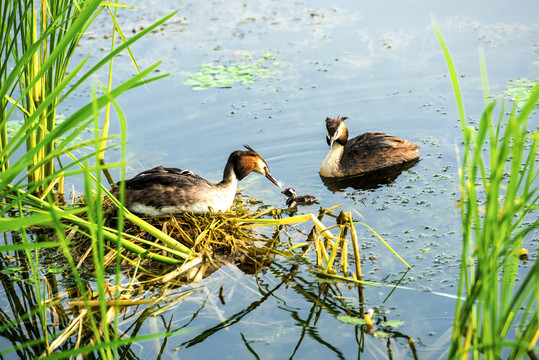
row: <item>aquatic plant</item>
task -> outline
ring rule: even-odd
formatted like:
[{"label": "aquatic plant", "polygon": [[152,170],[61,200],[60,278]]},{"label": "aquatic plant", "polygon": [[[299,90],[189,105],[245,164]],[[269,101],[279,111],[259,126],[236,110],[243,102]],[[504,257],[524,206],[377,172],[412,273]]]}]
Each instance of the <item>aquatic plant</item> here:
[{"label": "aquatic plant", "polygon": [[[103,195],[107,190],[101,183],[102,173],[112,167],[121,167],[125,162],[125,117],[115,101],[122,93],[165,76],[150,76],[160,63],[153,65],[113,88],[110,81],[112,69],[109,74],[109,87],[93,87],[90,101],[60,122],[55,122],[57,107],[94,74],[132,44],[175,14],[170,14],[127,40],[120,34],[122,45],[111,47],[111,51],[94,65],[88,65],[89,56],[78,64],[70,65],[70,60],[82,35],[95,18],[106,8],[119,32],[113,9],[122,5],[94,0],[81,2],[65,1],[41,2],[38,9],[32,0],[16,1],[0,1],[0,115],[0,228],[5,244],[0,246],[0,251],[11,269],[21,268],[21,279],[31,287],[20,290],[9,288],[6,294],[10,300],[9,316],[1,317],[0,331],[12,340],[13,346],[0,350],[0,356],[16,352],[23,358],[54,357],[80,323],[88,326],[90,342],[69,347],[62,357],[94,352],[102,358],[113,358],[121,346],[143,338],[119,339],[117,320],[109,327],[107,319],[118,317],[119,285],[107,286],[105,271],[105,239],[118,244],[114,250],[120,255],[123,248],[137,249],[123,238],[123,215],[120,209],[116,229],[107,229],[103,223]],[[64,318],[50,327],[47,318],[64,313],[60,304],[69,295],[50,292],[52,279],[43,273],[43,253],[51,248],[57,249],[67,260],[70,277],[84,302],[76,319]],[[90,293],[70,252],[70,243],[75,233],[85,233],[91,240],[92,258],[97,294]],[[64,176],[81,176],[84,181],[86,203],[82,206],[67,206],[62,198]],[[100,122],[100,110],[112,106],[116,110],[122,133],[120,144],[110,145],[111,138]],[[48,226],[55,232],[54,240],[46,238],[39,242],[28,231],[36,226]],[[103,164],[102,153],[114,146],[121,146],[121,161],[113,164]],[[166,241],[166,235],[140,219],[126,214],[127,218]],[[8,136],[8,122],[13,118],[24,118],[22,125]],[[74,151],[83,147],[92,149],[80,158],[73,155]],[[90,299],[97,299],[99,311],[94,312]],[[114,304],[109,307],[107,296],[110,287]],[[92,129],[92,137],[78,137],[88,129]],[[115,283],[119,284],[119,262],[117,262]],[[185,259],[189,251],[180,247],[179,251]],[[163,333],[145,338],[163,337]],[[141,258],[149,255],[142,251]]]},{"label": "aquatic plant", "polygon": [[[467,124],[456,70],[439,28],[435,25],[435,32],[443,51],[448,67],[457,104],[464,143],[460,173],[461,179],[461,190],[460,207],[462,223],[462,252],[458,294],[449,358],[519,359],[527,357],[537,359],[539,330],[539,287],[539,260],[535,259],[523,279],[519,279],[519,256],[523,253],[522,242],[530,233],[539,229],[539,218],[536,212],[539,208],[538,161],[539,130],[529,130],[528,121],[539,101],[539,84],[534,84],[527,99],[522,103],[516,100],[507,116],[505,106],[490,100],[489,96],[485,62],[481,52],[481,65],[486,106],[477,128]],[[493,115],[498,105],[500,115]]]},{"label": "aquatic plant", "polygon": [[537,81],[521,78],[523,79],[515,79],[507,81],[506,87],[503,93],[492,97],[496,100],[506,99],[510,99],[514,103],[520,108],[524,107],[532,94],[533,89],[536,85]]},{"label": "aquatic plant", "polygon": [[257,78],[273,78],[279,73],[275,71],[271,71],[267,64],[268,61],[274,61],[269,65],[272,67],[277,67],[281,64],[275,61],[275,56],[271,55],[267,55],[263,58],[252,62],[240,62],[236,64],[226,65],[202,64],[199,71],[189,75],[189,79],[183,82],[186,85],[191,85],[193,90],[201,90],[212,87],[223,88],[231,88],[235,83],[248,84],[254,83]]}]

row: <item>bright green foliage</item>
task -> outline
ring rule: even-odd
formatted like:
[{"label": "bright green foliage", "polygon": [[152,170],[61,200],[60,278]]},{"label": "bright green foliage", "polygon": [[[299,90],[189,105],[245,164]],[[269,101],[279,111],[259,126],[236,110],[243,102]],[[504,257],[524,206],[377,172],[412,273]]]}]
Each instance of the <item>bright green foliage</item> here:
[{"label": "bright green foliage", "polygon": [[490,102],[484,60],[482,68],[486,106],[477,128],[467,124],[456,71],[439,29],[435,25],[435,30],[447,61],[459,112],[464,141],[464,145],[461,169],[461,190],[462,248],[461,269],[452,339],[448,358],[509,359],[536,358],[539,349],[536,344],[539,333],[539,313],[537,309],[539,301],[539,264],[537,257],[527,270],[525,277],[518,279],[519,256],[523,241],[531,232],[539,230],[539,217],[537,213],[539,201],[539,160],[538,156],[539,133],[536,126],[528,130],[528,119],[539,102],[539,84],[534,84],[526,99],[517,98],[511,111],[507,116],[503,102],[499,107],[499,114],[495,117],[496,103]]},{"label": "bright green foliage", "polygon": [[[0,168],[5,169],[8,165],[8,156],[6,152],[10,151],[5,134],[6,120],[10,118],[16,109],[25,118],[24,136],[27,152],[34,150],[55,128],[56,109],[60,98],[60,90],[74,77],[68,71],[70,60],[82,35],[90,23],[100,2],[96,1],[83,1],[74,6],[73,2],[60,0],[40,3],[31,0],[13,1],[9,0],[1,2],[0,9],[1,17],[0,26],[2,30],[0,35],[2,62],[0,69],[1,82],[0,95],[0,112],[3,116],[0,125],[1,141]],[[45,180],[37,187],[36,192],[43,192],[50,182],[54,171],[54,157],[47,157],[54,149],[54,142],[50,140],[32,155],[32,163],[28,163],[28,179],[29,183]]]},{"label": "bright green foliage", "polygon": [[380,326],[389,327],[394,327],[394,328],[402,326],[404,323],[404,321],[396,320],[392,320],[394,321],[387,321],[380,323]]},{"label": "bright green foliage", "polygon": [[[23,280],[33,286],[17,289],[13,286],[5,286],[4,296],[10,299],[0,325],[0,329],[9,347],[0,349],[0,357],[17,355],[22,358],[60,358],[84,354],[105,359],[118,358],[117,346],[141,340],[135,336],[121,340],[118,330],[118,307],[107,306],[111,292],[107,291],[106,282],[119,284],[120,269],[118,260],[116,280],[112,282],[105,274],[105,255],[107,241],[118,245],[115,249],[118,253],[124,249],[137,252],[144,258],[143,249],[128,241],[123,233],[123,217],[131,217],[115,199],[118,209],[118,227],[114,229],[104,227],[103,195],[110,195],[100,179],[104,171],[112,167],[122,167],[125,163],[126,119],[114,100],[125,92],[166,76],[150,77],[159,63],[150,66],[116,87],[101,87],[98,92],[94,84],[87,104],[75,110],[62,121],[57,121],[56,108],[95,73],[133,43],[175,14],[166,16],[116,47],[94,65],[85,66],[89,58],[70,67],[70,59],[77,49],[77,43],[88,27],[103,9],[119,5],[98,0],[68,1],[1,0],[0,8],[0,235],[5,236],[0,249],[3,258],[17,265],[5,269],[12,280]],[[60,303],[64,300],[51,282],[54,273],[67,271],[85,302],[79,309],[85,329],[84,342],[59,352],[71,335],[66,328],[72,318],[58,318],[69,312]],[[69,231],[83,233],[92,239],[92,258],[97,296],[88,290],[71,255]],[[101,131],[100,122],[101,110],[111,105],[115,108],[121,129],[121,162],[106,165],[101,161],[103,152],[113,147],[102,146],[111,138]],[[64,177],[78,175],[84,181],[85,205],[78,207],[62,206],[60,184]],[[47,267],[40,260],[46,248],[54,248],[67,259],[68,268]],[[26,231],[31,226],[48,226],[55,236],[37,243]],[[190,250],[181,247],[175,259],[159,254],[162,261],[181,262]],[[132,221],[148,229],[155,236],[165,235],[133,215]],[[18,127],[9,128],[13,131],[8,135],[8,124],[15,119],[25,119]],[[90,150],[82,157],[73,156],[74,151],[83,147]],[[87,304],[90,296],[100,302],[97,310]],[[56,343],[55,338],[66,335],[65,340]],[[165,334],[153,334],[146,339],[161,337]],[[93,134],[81,137],[90,128]],[[120,296],[119,290],[113,291],[114,298]],[[112,14],[113,26],[119,29]],[[111,319],[109,309],[115,310]]]},{"label": "bright green foliage", "polygon": [[349,316],[340,316],[336,317],[341,321],[347,323],[358,325],[364,325],[366,324],[366,320],[362,318],[355,317]]},{"label": "bright green foliage", "polygon": [[19,267],[9,267],[1,270],[1,273],[4,274],[11,274],[16,273],[24,269],[25,268]]},{"label": "bright green foliage", "polygon": [[[24,124],[24,120],[10,120],[7,124],[7,133],[8,137],[10,137],[17,133],[21,128]],[[55,127],[65,121],[65,116],[61,114],[56,114],[55,123]],[[72,141],[78,143],[83,141],[83,137],[80,135],[72,139]],[[61,142],[66,138],[65,136],[57,139],[60,143]],[[86,131],[87,132],[91,130],[90,128],[87,128]]]}]

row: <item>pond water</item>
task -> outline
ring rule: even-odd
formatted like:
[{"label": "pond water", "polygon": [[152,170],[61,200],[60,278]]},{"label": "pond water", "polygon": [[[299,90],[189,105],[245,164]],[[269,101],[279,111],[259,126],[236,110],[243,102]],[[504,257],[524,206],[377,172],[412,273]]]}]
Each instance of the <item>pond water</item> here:
[{"label": "pond water", "polygon": [[[278,256],[269,267],[254,275],[244,274],[230,264],[198,283],[178,290],[195,289],[194,293],[157,317],[147,318],[139,334],[149,333],[185,327],[190,332],[159,341],[136,344],[131,348],[134,358],[155,358],[161,350],[163,359],[195,359],[215,357],[227,359],[255,358],[254,352],[262,359],[318,358],[413,359],[407,340],[414,338],[420,359],[443,358],[449,344],[459,267],[460,247],[460,220],[456,202],[458,198],[458,149],[461,143],[461,134],[447,67],[430,22],[435,16],[455,61],[469,120],[478,119],[484,106],[479,67],[478,48],[484,49],[492,94],[502,94],[509,79],[536,78],[539,61],[539,4],[534,0],[521,1],[514,5],[506,1],[445,2],[420,0],[371,2],[337,1],[330,5],[323,1],[216,1],[198,2],[146,1],[137,3],[134,10],[120,10],[120,24],[125,32],[137,31],[176,9],[181,9],[167,25],[138,42],[132,50],[141,68],[162,59],[159,73],[170,73],[169,77],[121,96],[119,103],[128,120],[128,176],[157,165],[187,168],[209,180],[219,181],[229,153],[248,143],[266,159],[273,175],[300,194],[313,194],[324,208],[337,205],[377,231],[412,267],[409,271],[389,250],[364,227],[358,226],[365,279],[383,284],[379,287],[365,288],[365,309],[374,308],[375,325],[390,337],[379,339],[361,331],[359,326],[341,321],[338,316],[359,314],[357,289],[346,284],[320,284],[306,266]],[[348,116],[347,125],[351,136],[378,129],[421,144],[421,161],[392,183],[369,190],[328,188],[318,176],[319,165],[329,150],[325,140],[325,117]],[[196,89],[183,83],[204,64],[225,65],[252,63],[265,57],[264,63],[275,75],[246,84],[235,83],[229,88]],[[240,183],[244,193],[275,207],[284,207],[285,197],[263,177],[253,174]],[[109,47],[110,39],[103,39],[103,33],[110,33],[110,22],[103,20],[82,40],[81,57]],[[115,80],[122,80],[135,73],[128,56],[121,56],[116,61]],[[299,213],[318,212],[318,205],[300,208]],[[305,241],[305,236],[293,233],[291,243]],[[219,287],[223,286],[226,305],[219,303]],[[74,101],[88,102],[88,91]],[[537,233],[527,240],[536,249]],[[383,321],[403,321],[397,328]],[[117,152],[109,152],[109,161],[117,160]],[[127,320],[121,327],[133,325]],[[299,227],[308,231],[310,224]]]}]

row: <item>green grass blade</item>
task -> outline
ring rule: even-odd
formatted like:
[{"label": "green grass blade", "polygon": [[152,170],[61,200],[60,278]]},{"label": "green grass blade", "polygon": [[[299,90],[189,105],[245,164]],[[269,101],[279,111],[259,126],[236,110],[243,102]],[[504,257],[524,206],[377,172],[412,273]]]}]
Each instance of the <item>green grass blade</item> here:
[{"label": "green grass blade", "polygon": [[433,18],[432,22],[435,34],[438,40],[443,52],[448,68],[457,106],[462,129],[466,129],[466,121],[463,102],[461,93],[456,69],[452,59],[448,48],[443,38],[441,31],[436,23]]}]

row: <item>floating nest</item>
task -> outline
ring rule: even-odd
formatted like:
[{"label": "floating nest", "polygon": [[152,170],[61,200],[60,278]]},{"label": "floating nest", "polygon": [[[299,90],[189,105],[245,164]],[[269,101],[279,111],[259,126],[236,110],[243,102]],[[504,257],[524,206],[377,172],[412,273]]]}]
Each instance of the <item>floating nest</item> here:
[{"label": "floating nest", "polygon": [[[147,251],[142,253],[130,251],[128,247],[123,246],[120,254],[122,270],[129,270],[135,266],[151,278],[160,277],[165,281],[172,280],[191,281],[206,277],[225,263],[232,263],[246,273],[255,273],[270,262],[277,251],[275,246],[279,243],[278,231],[270,236],[258,233],[248,224],[242,224],[242,219],[256,219],[262,217],[275,217],[280,211],[274,208],[262,206],[260,202],[239,194],[228,212],[208,213],[203,215],[183,214],[152,217],[140,217],[144,222],[189,249],[193,253],[186,259],[179,259],[176,249],[162,242],[148,231],[146,226],[142,227],[124,218],[123,229],[124,237],[131,244]],[[71,249],[74,260],[90,272],[94,269],[91,253],[93,249],[90,236],[76,228],[68,231],[66,235],[72,244]],[[118,224],[117,210],[110,201],[105,201],[105,217],[104,226],[108,229],[116,229]],[[116,244],[112,241],[106,241],[106,269],[114,272],[118,253]],[[154,260],[159,256],[169,259],[177,259],[177,265]]]},{"label": "floating nest", "polygon": [[[98,265],[113,273],[119,263],[125,276],[139,280],[172,284],[196,281],[211,274],[225,263],[233,264],[245,273],[256,273],[277,255],[304,257],[313,249],[316,257],[311,260],[314,272],[322,276],[358,283],[362,282],[358,241],[351,212],[342,212],[337,216],[329,213],[339,207],[320,208],[317,216],[311,213],[283,218],[280,213],[290,211],[261,206],[259,202],[239,194],[228,212],[210,213],[198,216],[187,214],[140,218],[128,212],[123,213],[123,222],[119,224],[119,210],[109,200],[87,199],[94,203],[86,208],[104,208],[103,221],[96,224],[95,218],[78,214],[81,219],[65,216],[66,221],[71,220],[72,224],[66,227],[66,239],[70,244],[70,253],[78,268],[94,270],[92,251],[105,251],[104,262]],[[284,249],[278,247],[282,230],[289,236],[287,228],[305,222],[311,223],[312,227],[308,234],[301,231],[306,241]],[[321,221],[326,214],[337,219],[337,224],[327,228]],[[351,269],[348,264],[348,243],[352,244],[355,267]],[[374,230],[360,222],[375,235],[409,267]],[[266,226],[264,234],[254,231],[254,226]],[[104,242],[94,242],[96,232]],[[337,237],[330,232],[333,228],[338,229]],[[350,240],[345,239],[350,233]]]}]

